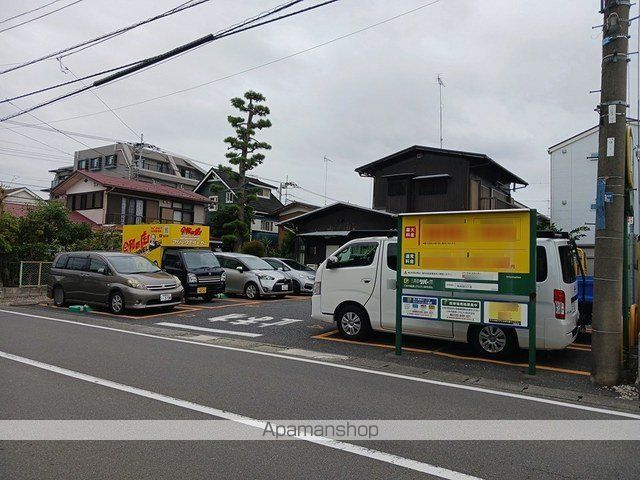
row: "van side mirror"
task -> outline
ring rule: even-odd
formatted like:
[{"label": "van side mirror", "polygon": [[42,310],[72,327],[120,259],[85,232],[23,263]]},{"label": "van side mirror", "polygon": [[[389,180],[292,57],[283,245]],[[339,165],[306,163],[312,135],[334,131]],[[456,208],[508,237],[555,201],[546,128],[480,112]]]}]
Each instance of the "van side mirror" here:
[{"label": "van side mirror", "polygon": [[241,273],[245,272],[244,271],[244,270],[243,266],[240,266],[236,267],[236,270]]},{"label": "van side mirror", "polygon": [[338,263],[338,259],[336,256],[332,255],[330,256],[329,256],[326,263],[326,267],[329,268],[336,268],[336,267]]}]

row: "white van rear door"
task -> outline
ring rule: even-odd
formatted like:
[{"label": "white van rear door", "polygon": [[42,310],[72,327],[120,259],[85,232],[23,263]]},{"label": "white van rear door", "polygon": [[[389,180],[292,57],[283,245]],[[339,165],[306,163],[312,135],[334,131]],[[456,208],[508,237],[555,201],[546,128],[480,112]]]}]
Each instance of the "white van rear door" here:
[{"label": "white van rear door", "polygon": [[364,306],[371,296],[375,287],[377,266],[380,253],[380,246],[378,241],[358,241],[345,245],[334,254],[338,260],[332,267],[325,265],[322,277],[322,287],[321,304],[322,312],[326,314],[333,314],[337,306],[346,301],[354,301]]},{"label": "white van rear door", "polygon": [[565,292],[565,301],[566,315],[572,315],[578,310],[578,292],[575,259],[575,255],[568,243],[558,243],[557,248],[559,256],[561,280],[562,280],[562,288]]}]

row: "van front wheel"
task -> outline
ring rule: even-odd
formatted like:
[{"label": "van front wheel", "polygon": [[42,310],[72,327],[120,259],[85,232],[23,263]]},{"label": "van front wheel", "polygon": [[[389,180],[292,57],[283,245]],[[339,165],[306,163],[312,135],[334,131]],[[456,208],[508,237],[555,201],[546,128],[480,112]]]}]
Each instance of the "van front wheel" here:
[{"label": "van front wheel", "polygon": [[336,317],[338,329],[342,337],[349,339],[353,339],[358,340],[366,338],[371,332],[370,322],[366,311],[362,307],[355,305],[349,305],[340,309],[337,314]]},{"label": "van front wheel", "polygon": [[517,343],[517,339],[513,330],[491,325],[486,325],[476,328],[470,333],[471,341],[477,350],[485,356],[496,358],[502,357],[511,353],[515,350]]}]

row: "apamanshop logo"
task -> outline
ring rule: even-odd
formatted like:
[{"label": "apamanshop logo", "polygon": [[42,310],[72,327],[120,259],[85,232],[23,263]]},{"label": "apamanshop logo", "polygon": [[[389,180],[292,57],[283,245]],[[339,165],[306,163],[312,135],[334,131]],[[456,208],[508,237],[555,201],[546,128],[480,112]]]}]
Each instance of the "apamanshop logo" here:
[{"label": "apamanshop logo", "polygon": [[267,422],[263,431],[263,437],[270,436],[276,439],[291,439],[314,436],[318,437],[347,439],[354,440],[370,440],[378,436],[379,430],[376,425],[360,423],[356,424],[348,421],[347,422],[303,423],[278,424]]}]

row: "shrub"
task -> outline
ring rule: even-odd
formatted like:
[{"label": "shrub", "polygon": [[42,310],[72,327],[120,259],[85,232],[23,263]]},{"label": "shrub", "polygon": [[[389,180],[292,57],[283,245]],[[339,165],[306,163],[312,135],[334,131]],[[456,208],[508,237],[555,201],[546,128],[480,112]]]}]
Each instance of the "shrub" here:
[{"label": "shrub", "polygon": [[241,248],[241,252],[247,254],[254,255],[262,258],[265,254],[265,246],[261,241],[255,240],[253,241],[249,241],[244,243]]}]

